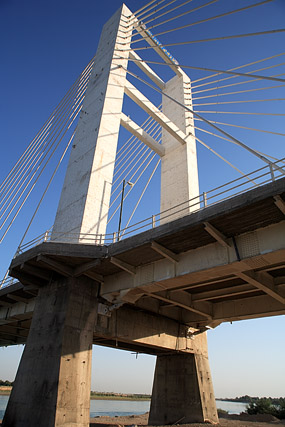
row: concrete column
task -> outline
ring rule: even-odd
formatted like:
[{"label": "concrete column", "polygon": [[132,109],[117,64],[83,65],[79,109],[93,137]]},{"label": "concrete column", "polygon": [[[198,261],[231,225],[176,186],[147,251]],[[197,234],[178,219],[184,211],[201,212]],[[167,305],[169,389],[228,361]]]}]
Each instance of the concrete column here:
[{"label": "concrete column", "polygon": [[[164,146],[166,153],[161,159],[161,212],[169,209],[196,197],[199,195],[199,188],[197,162],[196,147],[196,142],[194,136],[189,136],[186,143],[183,145],[179,142],[164,129],[162,131],[162,145]],[[192,114],[164,95],[162,98],[162,111],[170,119],[187,135],[191,134],[194,135],[194,130],[193,126],[194,122]],[[167,82],[163,92],[192,109],[191,81],[184,72],[181,76],[177,75]],[[171,214],[171,216],[162,217],[159,223],[163,224],[186,215],[190,212],[199,208],[198,199],[184,204],[178,209],[169,210],[165,215]],[[187,208],[179,212],[175,213],[175,210],[179,210],[183,208]],[[195,203],[198,203],[191,207],[189,207]]]},{"label": "concrete column", "polygon": [[71,278],[55,281],[39,290],[29,334],[16,377],[15,382],[8,404],[3,421],[3,427],[55,427],[76,425],[78,427],[89,427],[90,415],[91,360],[94,325],[97,314],[97,288],[93,281],[87,278],[82,279]]},{"label": "concrete column", "polygon": [[179,353],[181,354],[163,355],[157,357],[149,419],[149,425],[158,425],[196,423],[201,423],[207,420],[214,423],[218,421],[216,406],[208,359],[206,355],[201,353],[191,354]]},{"label": "concrete column", "polygon": [[[69,242],[84,242],[84,234],[105,234],[106,230],[111,188],[120,124],[126,74],[132,30],[129,18],[133,15],[124,4],[104,26],[97,51],[93,68],[73,142],[72,149],[64,183],[52,233],[52,241],[59,240]],[[115,49],[120,49],[119,56]],[[124,59],[116,59],[117,55]]]}]

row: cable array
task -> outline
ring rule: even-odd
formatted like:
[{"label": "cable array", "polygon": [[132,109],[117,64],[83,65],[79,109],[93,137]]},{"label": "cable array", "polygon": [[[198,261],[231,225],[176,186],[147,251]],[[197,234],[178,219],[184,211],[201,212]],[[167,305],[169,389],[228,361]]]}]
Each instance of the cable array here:
[{"label": "cable array", "polygon": [[[159,33],[154,34],[153,36],[156,37],[176,31],[191,27],[195,25],[196,25],[227,16],[228,16],[232,14],[240,12],[259,6],[263,5],[272,1],[274,0],[264,0],[255,4],[246,6],[242,8],[237,9],[221,14],[208,18],[194,22],[178,27],[170,29],[167,30]],[[203,6],[207,6],[215,2],[217,0],[213,0]],[[133,41],[133,44],[137,42],[142,41],[142,39],[138,39]],[[182,15],[179,15],[174,18],[177,18],[181,16]],[[147,37],[151,38],[151,35]]]},{"label": "cable array", "polygon": [[[191,82],[191,104],[186,104],[165,93],[129,69],[125,69],[129,76],[151,89],[167,97],[192,116],[191,134],[196,142],[233,169],[254,186],[258,185],[253,178],[213,147],[211,141],[217,138],[218,142],[225,145],[234,144],[254,156],[279,173],[285,174],[284,168],[278,165],[285,162],[251,147],[251,144],[225,131],[223,127],[231,127],[233,131],[242,130],[284,137],[285,133],[272,129],[260,129],[264,126],[248,126],[241,123],[228,123],[226,118],[208,120],[204,115],[211,114],[230,114],[234,117],[259,116],[283,117],[285,115],[272,109],[252,111],[234,111],[239,104],[252,104],[280,102],[285,100],[278,91],[285,86],[284,62],[280,59],[285,53],[279,53],[265,58],[253,60],[245,64],[226,69],[189,64],[179,65],[174,62],[155,60],[150,54],[147,59],[128,58],[132,67],[141,63],[158,68],[171,66],[171,70],[182,71],[187,74],[190,70],[201,71],[202,76]],[[35,137],[4,180],[0,185],[0,241],[1,243],[52,159],[58,154],[59,159],[21,240],[23,242],[56,173],[74,137],[74,123],[81,110],[94,61],[92,59]],[[166,52],[165,47],[188,46],[199,43],[211,43],[218,41],[264,36],[273,36],[285,32],[284,28],[269,29],[247,33],[217,36],[210,34],[208,38],[187,40],[187,35],[180,41],[166,39],[161,44],[153,43],[154,38],[168,36],[213,21],[219,22],[230,15],[240,16],[245,11],[271,3],[274,0],[262,0],[240,8],[217,14],[210,12],[220,0],[210,0],[196,6],[193,0],[152,0],[136,11],[129,21],[129,25],[134,25],[131,49],[125,49],[124,42],[115,50],[114,59],[124,59],[119,52],[131,50],[143,54],[153,50],[156,55],[159,48]],[[114,168],[108,224],[112,222],[121,205],[132,193],[134,201],[124,228],[128,228],[159,167],[161,158],[135,136],[130,136],[118,149]],[[149,116],[141,126],[158,144],[162,142],[162,126]],[[208,11],[210,16],[203,19],[191,19],[196,12],[203,12]],[[252,99],[264,90],[273,91],[273,95],[260,99]],[[126,180],[133,184],[127,188],[122,201],[122,187]],[[218,112],[218,105],[228,105],[233,107],[231,112],[226,106]],[[164,28],[151,36],[153,29],[168,25]],[[188,19],[184,25],[177,24],[175,20]],[[66,142],[65,137],[69,130],[72,134]],[[213,110],[202,108],[208,106],[215,106]],[[127,232],[123,228],[121,237]],[[270,86],[263,85],[270,80]],[[274,74],[268,75],[275,68]],[[278,57],[281,61],[276,63]],[[209,139],[204,140],[203,135]]]},{"label": "cable array", "polygon": [[[1,229],[0,243],[2,242],[36,185],[47,166],[59,148],[62,141],[69,130],[73,125],[80,112],[94,61],[92,59],[63,98],[59,104],[19,159],[3,181],[0,186],[0,231]],[[63,151],[66,152],[66,144]]]},{"label": "cable array", "polygon": [[223,135],[228,138],[234,143],[260,159],[261,160],[274,168],[277,168],[281,173],[285,175],[285,170],[277,166],[270,161],[266,156],[259,154],[259,152],[253,149],[235,137],[214,124],[214,123],[208,120],[184,104],[165,93],[160,89],[149,83],[137,75],[130,71],[126,70],[128,74],[134,77],[139,81],[144,83],[149,87],[162,94],[166,97],[192,114],[194,118],[199,119],[204,123],[208,125]]},{"label": "cable array", "polygon": [[[124,196],[123,202],[136,187],[142,177],[147,170],[151,170],[151,163],[157,156],[151,149],[141,142],[136,137],[132,137],[132,144],[130,144],[126,157],[122,164],[122,158],[116,158],[111,195],[111,201],[110,205],[108,223],[110,223],[120,208],[122,191],[123,180],[132,182],[132,186],[128,190]],[[148,117],[142,125],[142,128],[159,143],[161,142],[161,126],[152,118]],[[134,211],[131,215],[127,222],[128,225],[133,216],[158,166],[158,163],[152,171],[147,185],[139,196],[139,198]]]}]

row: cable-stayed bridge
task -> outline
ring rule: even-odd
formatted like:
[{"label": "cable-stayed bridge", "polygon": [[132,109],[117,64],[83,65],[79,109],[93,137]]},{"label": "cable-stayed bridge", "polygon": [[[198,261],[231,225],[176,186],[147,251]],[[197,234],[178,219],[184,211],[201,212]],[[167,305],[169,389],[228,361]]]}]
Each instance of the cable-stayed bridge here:
[{"label": "cable-stayed bridge", "polygon": [[[151,424],[173,423],[183,418],[184,422],[218,420],[207,356],[206,330],[223,322],[273,315],[284,314],[284,159],[261,151],[228,130],[228,126],[269,135],[271,139],[284,137],[282,131],[262,129],[211,119],[211,114],[283,117],[283,112],[247,111],[209,111],[210,106],[262,102],[279,103],[282,98],[252,99],[250,94],[264,90],[281,91],[284,86],[283,74],[267,75],[266,70],[285,65],[279,62],[282,52],[226,70],[180,64],[168,50],[173,43],[160,43],[159,38],[172,32],[264,5],[270,1],[250,3],[243,7],[162,31],[153,29],[195,12],[184,2],[152,1],[133,14],[125,5],[105,24],[96,54],[38,133],[1,185],[1,240],[6,239],[23,207],[57,152],[58,157],[10,267],[10,277],[4,277],[1,291],[1,344],[8,345],[27,342],[3,425],[87,425],[89,421],[90,361],[92,343],[158,354],[150,417]],[[30,241],[26,237],[68,149],[70,157],[53,227]],[[196,142],[241,176],[202,192],[199,187]],[[247,174],[209,144],[207,136],[218,138],[258,162],[258,166]],[[222,39],[270,36],[285,30],[272,29],[250,34],[230,35]],[[127,222],[121,223],[125,202],[133,194],[137,194]],[[155,189],[155,178],[160,172],[160,191],[146,207],[146,197],[149,188]],[[190,69],[199,69],[210,74],[191,82]],[[216,98],[247,94],[250,98],[220,102]],[[150,214],[134,221],[141,203]],[[120,142],[119,133],[126,132],[133,134],[126,142]],[[237,90],[228,87],[244,84],[250,89]],[[210,7],[213,1],[200,5],[196,9]],[[161,201],[158,210],[149,209],[156,205],[154,199]],[[161,78],[158,67],[167,68]]]}]

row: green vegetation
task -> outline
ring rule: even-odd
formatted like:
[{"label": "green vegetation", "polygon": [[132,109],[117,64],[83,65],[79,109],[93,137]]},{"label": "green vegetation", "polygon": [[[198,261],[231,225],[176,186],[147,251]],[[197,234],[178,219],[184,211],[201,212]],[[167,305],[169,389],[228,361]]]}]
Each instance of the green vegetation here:
[{"label": "green vegetation", "polygon": [[274,416],[280,419],[285,419],[285,398],[257,398],[257,400],[250,402],[248,406],[247,407],[247,413],[250,414],[269,414]]},{"label": "green vegetation", "polygon": [[11,387],[13,386],[13,382],[11,382],[7,380],[3,381],[4,380],[0,380],[0,395],[10,395]]},{"label": "green vegetation", "polygon": [[217,408],[218,415],[223,415],[228,414],[228,411],[224,410],[220,408]]},{"label": "green vegetation", "polygon": [[280,419],[285,419],[285,398],[282,397],[278,398],[273,398],[269,397],[269,398],[262,397],[262,398],[245,395],[245,396],[238,397],[229,399],[230,398],[218,399],[218,400],[234,402],[247,403],[247,413],[252,415],[259,414],[269,414],[274,416]]},{"label": "green vegetation", "polygon": [[11,382],[7,380],[3,381],[4,380],[0,380],[0,386],[13,386],[13,382]]},{"label": "green vegetation", "polygon": [[[149,400],[151,399],[151,395],[143,394],[124,394],[120,393],[104,392],[91,391],[91,396],[90,394],[91,399],[112,400],[133,400],[140,401]],[[0,380],[0,395],[9,395],[11,391],[10,387],[14,386],[13,385],[13,382]],[[2,386],[2,391],[1,389]]]},{"label": "green vegetation", "polygon": [[117,393],[105,392],[101,392],[91,391],[91,399],[113,400],[141,400],[139,401],[146,400],[150,400],[151,396],[150,395],[142,394],[125,394]]}]

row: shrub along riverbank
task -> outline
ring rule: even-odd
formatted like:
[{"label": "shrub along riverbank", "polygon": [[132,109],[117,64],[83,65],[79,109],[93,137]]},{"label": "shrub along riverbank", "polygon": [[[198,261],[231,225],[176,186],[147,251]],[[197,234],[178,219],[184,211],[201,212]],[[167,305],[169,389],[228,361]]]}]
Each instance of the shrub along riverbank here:
[{"label": "shrub along riverbank", "polygon": [[277,418],[281,419],[285,419],[285,398],[282,397],[278,398],[274,398],[270,397],[268,398],[262,397],[262,398],[245,395],[240,397],[232,398],[221,398],[217,400],[244,403],[248,404],[246,412],[250,415],[263,414],[269,414]]},{"label": "shrub along riverbank", "polygon": [[285,398],[258,398],[258,400],[253,401],[249,403],[247,410],[247,413],[251,415],[258,414],[269,414],[274,416],[277,418],[281,419],[285,419]]}]

